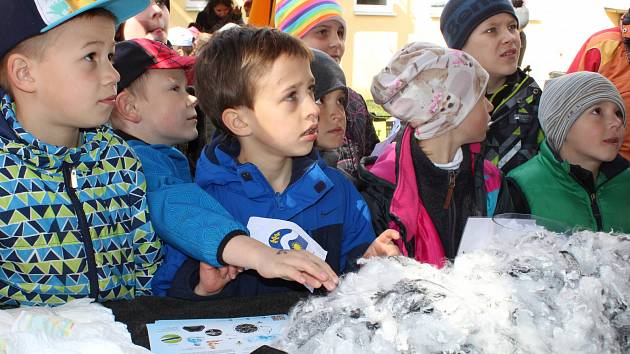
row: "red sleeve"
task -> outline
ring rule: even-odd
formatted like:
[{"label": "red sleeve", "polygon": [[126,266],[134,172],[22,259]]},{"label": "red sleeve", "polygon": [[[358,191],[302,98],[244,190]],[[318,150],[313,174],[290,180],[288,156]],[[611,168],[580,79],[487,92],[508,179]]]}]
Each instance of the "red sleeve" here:
[{"label": "red sleeve", "polygon": [[578,71],[583,71],[598,72],[601,62],[601,51],[597,48],[592,48],[586,52],[584,47],[580,49],[567,71],[567,73],[570,73]]}]

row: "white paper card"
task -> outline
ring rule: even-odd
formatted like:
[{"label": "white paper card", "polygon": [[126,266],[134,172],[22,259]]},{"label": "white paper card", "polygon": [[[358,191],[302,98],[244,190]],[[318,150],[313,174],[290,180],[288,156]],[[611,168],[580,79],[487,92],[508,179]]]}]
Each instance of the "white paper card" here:
[{"label": "white paper card", "polygon": [[[248,221],[247,227],[250,232],[251,237],[268,246],[276,249],[293,250],[305,250],[325,261],[327,252],[298,225],[290,221],[259,217],[251,217]],[[307,286],[311,292],[314,290]]]},{"label": "white paper card", "polygon": [[478,249],[482,249],[492,238],[495,232],[495,224],[491,218],[479,217],[469,217],[466,223],[458,251],[458,255],[471,252]]}]

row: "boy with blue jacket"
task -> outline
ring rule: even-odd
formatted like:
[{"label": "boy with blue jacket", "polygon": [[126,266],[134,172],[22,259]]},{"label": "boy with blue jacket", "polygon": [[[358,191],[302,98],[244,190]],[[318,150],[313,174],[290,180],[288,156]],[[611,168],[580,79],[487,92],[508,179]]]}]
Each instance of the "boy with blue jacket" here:
[{"label": "boy with blue jacket", "polygon": [[147,0],[110,0],[88,1],[0,0],[0,54],[2,64],[0,74],[0,306],[33,305],[57,305],[79,298],[89,297],[99,301],[133,298],[138,295],[151,294],[151,280],[161,260],[161,244],[148,220],[145,193],[146,186],[140,163],[128,145],[105,126],[114,105],[119,76],[112,66],[115,26],[148,6]]},{"label": "boy with blue jacket", "polygon": [[236,266],[254,269],[266,277],[280,277],[290,279],[316,287],[323,285],[330,289],[334,288],[337,278],[328,265],[305,251],[295,251],[280,253],[249,237],[246,228],[232,217],[215,199],[193,182],[187,159],[174,145],[188,143],[198,137],[196,112],[197,98],[189,94],[186,89],[195,57],[183,57],[162,43],[144,38],[120,42],[116,46],[114,65],[121,75],[115,109],[111,117],[112,124],[128,142],[140,158],[147,180],[147,198],[152,222],[158,234],[165,242],[165,261],[158,271],[153,281],[154,295],[166,295],[175,274],[187,257],[202,261],[191,280],[196,295],[204,295],[215,292],[236,276]]},{"label": "boy with blue jacket", "polygon": [[[299,226],[327,252],[326,261],[337,274],[350,269],[357,258],[379,255],[397,255],[398,250],[391,240],[400,236],[389,229],[375,240],[367,206],[353,185],[338,171],[327,166],[312,147],[317,138],[319,108],[314,99],[314,79],[309,66],[312,54],[299,40],[276,30],[269,29],[239,28],[216,34],[200,54],[195,67],[196,87],[202,108],[217,128],[218,136],[205,150],[197,165],[196,182],[222,204],[234,218],[244,224],[261,218],[273,226],[289,221]],[[222,296],[243,296],[303,289],[295,283],[274,279],[264,279],[249,271],[241,274],[217,295]],[[195,261],[184,264],[177,274],[170,293],[175,296],[191,297],[190,272],[196,269]],[[268,234],[276,244],[284,244],[284,237],[292,237],[288,244],[298,248],[304,247],[305,241],[285,229],[275,229]]]}]

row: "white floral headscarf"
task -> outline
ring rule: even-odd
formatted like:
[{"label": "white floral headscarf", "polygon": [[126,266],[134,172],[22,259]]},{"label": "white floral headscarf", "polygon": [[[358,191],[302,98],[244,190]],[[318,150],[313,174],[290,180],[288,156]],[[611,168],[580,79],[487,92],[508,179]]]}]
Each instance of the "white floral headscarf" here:
[{"label": "white floral headscarf", "polygon": [[474,58],[459,50],[445,48],[429,43],[414,42],[407,45],[397,52],[386,67],[373,79],[371,92],[376,103],[382,105],[387,112],[404,122],[408,122],[415,130],[414,134],[417,139],[422,140],[438,136],[458,126],[468,115],[485,92],[488,79],[488,74]]}]

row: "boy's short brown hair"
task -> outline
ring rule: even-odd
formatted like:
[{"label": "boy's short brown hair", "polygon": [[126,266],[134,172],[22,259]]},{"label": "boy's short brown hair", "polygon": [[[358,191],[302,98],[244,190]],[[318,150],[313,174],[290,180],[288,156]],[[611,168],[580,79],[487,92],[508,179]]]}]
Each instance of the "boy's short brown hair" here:
[{"label": "boy's short brown hair", "polygon": [[[27,39],[21,42],[2,57],[0,61],[0,87],[8,92],[10,96],[14,96],[8,79],[7,68],[8,63],[7,60],[10,55],[16,53],[22,54],[32,59],[39,60],[43,57],[47,49],[52,48],[58,36],[58,31],[54,31],[50,32],[45,32],[39,35]],[[114,14],[103,8],[95,8],[95,9],[84,12],[71,19],[70,21],[80,18],[92,18],[100,16],[111,18],[116,24],[117,20]]]},{"label": "boy's short brown hair", "polygon": [[236,28],[216,33],[200,53],[195,64],[195,84],[196,92],[201,108],[219,131],[231,135],[230,131],[223,123],[221,118],[224,111],[229,108],[245,107],[253,109],[256,92],[256,83],[267,72],[278,58],[283,55],[306,59],[306,66],[312,58],[312,53],[301,41],[288,34],[269,28]]}]

